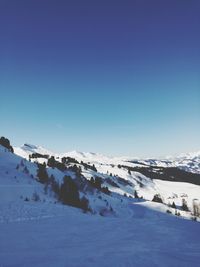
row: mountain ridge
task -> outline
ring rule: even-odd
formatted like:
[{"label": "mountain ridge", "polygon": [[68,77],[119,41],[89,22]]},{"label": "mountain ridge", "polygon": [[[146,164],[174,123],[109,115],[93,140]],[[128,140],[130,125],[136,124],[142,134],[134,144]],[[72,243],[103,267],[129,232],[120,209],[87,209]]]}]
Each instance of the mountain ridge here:
[{"label": "mountain ridge", "polygon": [[177,167],[183,170],[190,172],[196,173],[200,174],[200,151],[186,153],[182,153],[179,155],[174,157],[172,156],[168,156],[162,159],[150,158],[143,159],[139,158],[127,157],[126,156],[122,157],[116,157],[106,156],[100,153],[76,151],[76,150],[63,153],[55,153],[41,146],[26,144],[22,145],[24,146],[18,147],[13,147],[16,154],[28,159],[32,153],[38,153],[38,154],[54,156],[57,158],[70,157],[78,159],[82,161],[90,162],[94,162],[114,164],[123,164],[124,162],[131,163],[138,165],[138,164],[157,167]]}]

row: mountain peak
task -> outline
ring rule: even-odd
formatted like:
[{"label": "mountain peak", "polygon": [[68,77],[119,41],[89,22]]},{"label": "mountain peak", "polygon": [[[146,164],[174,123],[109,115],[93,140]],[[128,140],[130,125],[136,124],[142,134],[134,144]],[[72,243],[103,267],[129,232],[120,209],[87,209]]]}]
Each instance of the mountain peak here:
[{"label": "mountain peak", "polygon": [[37,148],[39,147],[31,144],[25,143],[21,148],[29,150],[39,149]]},{"label": "mountain peak", "polygon": [[14,147],[14,150],[15,154],[16,154],[27,159],[28,159],[30,154],[36,153],[44,155],[53,155],[54,153],[46,149],[41,146],[37,146],[32,144],[26,143],[20,147]]}]

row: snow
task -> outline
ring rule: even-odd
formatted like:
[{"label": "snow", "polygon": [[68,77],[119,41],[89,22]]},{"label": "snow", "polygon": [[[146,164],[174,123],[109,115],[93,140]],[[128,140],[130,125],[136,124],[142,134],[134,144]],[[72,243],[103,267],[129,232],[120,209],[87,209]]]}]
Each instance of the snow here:
[{"label": "snow", "polygon": [[200,256],[199,252],[200,242],[199,238],[200,232],[200,228],[198,223],[177,218],[147,208],[140,203],[134,203],[130,204],[130,216],[125,218],[113,218],[88,215],[69,207],[60,208],[58,205],[51,205],[33,204],[28,203],[23,209],[28,214],[26,219],[0,222],[0,252],[1,266],[62,266],[74,266],[78,267],[101,266],[162,266],[176,266],[199,266]]},{"label": "snow", "polygon": [[171,202],[174,201],[176,205],[182,206],[182,199],[185,199],[187,202],[189,207],[192,209],[192,200],[197,198],[198,200],[200,197],[200,186],[191,184],[189,183],[175,182],[171,182],[158,180],[154,180],[157,190],[164,198],[167,203],[167,201]]},{"label": "snow", "polygon": [[[15,148],[15,152],[20,155],[12,154],[0,145],[0,266],[4,267],[11,266],[68,266],[72,267],[109,266],[162,266],[177,266],[199,266],[200,256],[199,252],[200,242],[199,236],[200,232],[199,222],[191,221],[191,212],[180,211],[181,217],[174,216],[175,210],[167,206],[168,202],[172,203],[174,201],[178,209],[182,203],[183,197],[187,201],[189,208],[192,209],[192,200],[200,197],[200,186],[187,183],[152,180],[137,172],[128,173],[126,168],[117,168],[118,163],[126,165],[124,159],[108,158],[99,154],[75,152],[66,155],[91,164],[95,164],[97,172],[82,167],[82,173],[87,180],[98,175],[104,180],[104,186],[108,186],[112,194],[107,195],[97,191],[90,192],[80,192],[81,196],[85,193],[90,202],[90,206],[94,213],[85,214],[79,209],[63,205],[57,201],[53,194],[45,194],[43,185],[36,180],[37,167],[35,163],[27,161],[31,153],[50,154],[47,150],[41,147],[29,145],[19,149]],[[55,168],[47,168],[48,175],[53,175],[60,185],[64,175],[69,175],[75,178],[73,173],[69,171],[62,172]],[[157,192],[161,195],[165,203],[161,204],[150,201]],[[144,198],[139,200],[125,197],[122,195],[134,196],[135,189]],[[118,188],[109,184],[107,178],[116,183]],[[33,197],[36,192],[40,199],[36,202]],[[119,178],[125,180],[124,184],[119,182]],[[166,210],[170,210],[173,214],[167,214]],[[114,211],[109,213],[111,206]],[[105,216],[100,216],[101,212]],[[126,181],[132,184],[126,184]]]},{"label": "snow", "polygon": [[[33,145],[25,144],[21,147],[13,147],[16,154],[27,159],[28,159],[30,154],[35,153],[46,155],[53,155],[57,158],[61,159],[63,157],[71,157],[76,159],[80,162],[82,161],[87,163],[96,164],[111,165],[113,164],[117,166],[118,164],[132,167],[141,166],[146,166],[169,167],[177,167],[186,171],[200,174],[200,151],[189,153],[182,154],[178,156],[174,157],[168,157],[161,159],[143,159],[127,157],[109,157],[101,154],[90,152],[85,152],[73,151],[65,153],[60,154],[52,152],[40,146]],[[44,159],[37,159],[41,163],[45,161]]]},{"label": "snow", "polygon": [[163,159],[153,159],[139,160],[138,162],[142,164],[153,166],[164,167],[177,167],[183,170],[190,172],[197,173],[199,174],[200,172],[200,151],[198,151],[198,152],[182,154],[178,156],[174,157],[167,157]]},{"label": "snow", "polygon": [[39,146],[28,144],[24,144],[23,146],[19,147],[14,147],[14,150],[15,154],[16,154],[22,157],[27,159],[27,160],[29,159],[29,155],[34,154],[32,153],[36,153],[44,155],[54,155],[54,153],[46,149],[41,146]]}]

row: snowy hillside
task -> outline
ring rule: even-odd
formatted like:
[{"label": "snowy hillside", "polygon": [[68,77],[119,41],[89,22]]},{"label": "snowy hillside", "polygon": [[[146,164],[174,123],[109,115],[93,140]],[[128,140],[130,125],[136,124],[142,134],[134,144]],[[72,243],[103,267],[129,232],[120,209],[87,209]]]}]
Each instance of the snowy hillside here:
[{"label": "snowy hillside", "polygon": [[53,153],[51,151],[47,150],[44,148],[40,146],[37,146],[29,144],[25,144],[21,147],[14,147],[14,150],[15,154],[16,154],[27,159],[29,159],[29,155],[33,155],[31,154],[36,153],[44,155],[53,155]]},{"label": "snowy hillside", "polygon": [[[33,220],[30,216],[29,220],[23,221],[1,223],[0,240],[0,257],[2,266],[18,266],[41,267],[48,266],[52,267],[56,266],[85,267],[103,267],[114,266],[121,267],[133,266],[144,267],[155,266],[166,267],[189,266],[198,267],[200,259],[199,249],[200,243],[199,239],[200,231],[199,223],[188,221],[157,212],[142,204],[133,204],[131,208],[132,212],[131,216],[118,219],[114,218],[107,218],[99,216],[89,216],[78,212],[72,208],[68,208],[57,211],[51,207],[47,210],[52,215],[48,217],[38,217]],[[30,206],[25,211],[35,210],[40,214],[42,209],[39,205]],[[45,204],[43,210],[47,208]]]},{"label": "snowy hillside", "polygon": [[14,201],[27,197],[31,198],[34,192],[43,192],[43,186],[34,179],[32,178],[36,176],[36,170],[37,168],[35,164],[31,163],[16,155],[11,153],[6,149],[0,145],[0,194],[1,204],[5,201]]},{"label": "snowy hillside", "polygon": [[167,157],[163,159],[136,159],[138,158],[133,159],[129,157],[108,157],[104,155],[96,153],[88,152],[83,152],[73,151],[61,154],[54,153],[42,147],[28,144],[25,144],[21,147],[13,147],[16,154],[27,159],[32,153],[36,153],[44,155],[53,155],[60,158],[65,157],[71,157],[76,159],[79,161],[94,163],[110,164],[118,165],[119,164],[129,166],[140,166],[169,167],[177,167],[188,172],[191,172],[200,174],[200,151],[193,153],[182,154],[178,156],[174,157]]},{"label": "snowy hillside", "polygon": [[[180,208],[184,198],[188,203],[188,207],[192,210],[192,203],[193,199],[199,199],[200,187],[200,175],[185,172],[180,170],[177,174],[176,170],[168,168],[171,165],[163,161],[154,160],[136,161],[131,161],[127,158],[115,158],[107,157],[101,154],[80,152],[75,151],[62,154],[61,155],[50,152],[46,149],[33,145],[29,145],[25,144],[20,148],[14,148],[15,153],[27,159],[35,152],[39,155],[35,158],[31,158],[31,162],[47,163],[48,159],[53,155],[57,161],[62,162],[62,158],[68,158],[75,159],[77,166],[81,169],[83,177],[89,181],[93,178],[98,177],[102,179],[103,186],[107,187],[110,191],[116,194],[117,198],[125,195],[134,198],[136,191],[139,196],[149,201],[151,201],[156,194],[160,194],[163,201],[166,205],[174,203]],[[194,154],[189,154],[178,157],[173,161],[173,167],[177,166],[179,161],[189,159],[192,161],[199,159],[199,153]],[[48,172],[59,178],[60,183],[62,182],[63,174],[55,169],[49,168]],[[93,207],[95,211],[94,202],[95,197],[88,196]],[[114,198],[107,195],[105,200],[109,202],[107,199],[112,199],[112,203]],[[185,181],[190,182],[195,184],[184,183]],[[151,169],[153,165],[156,169]],[[184,216],[188,217],[186,213]],[[91,168],[92,165],[95,169]],[[185,174],[187,179],[184,178]],[[166,169],[163,166],[165,165]]]},{"label": "snowy hillside", "polygon": [[[27,144],[19,148],[14,148],[14,153],[0,145],[0,229],[0,265],[5,266],[133,266],[194,266],[199,266],[200,258],[198,248],[200,244],[198,236],[200,232],[198,214],[194,215],[194,200],[199,204],[200,194],[200,186],[195,184],[162,179],[161,170],[165,175],[165,168],[150,168],[150,166],[141,167],[141,162],[132,162],[126,158],[114,158],[92,153],[71,152],[59,155],[37,146]],[[159,179],[150,178],[146,173],[151,175],[153,171]],[[74,193],[66,191],[65,181]],[[74,202],[68,202],[67,193],[71,196]],[[152,202],[156,197],[161,203]],[[187,209],[182,209],[185,202]],[[199,179],[197,173],[194,179]],[[175,176],[177,171],[172,170]],[[186,172],[180,170],[182,175]]]},{"label": "snowy hillside", "polygon": [[[50,184],[45,185],[40,183],[37,176],[38,168],[38,164],[30,162],[16,155],[11,153],[6,149],[0,145],[0,200],[3,207],[7,202],[11,206],[16,204],[21,205],[20,203],[29,202],[57,203],[58,201],[54,193],[51,188]],[[111,197],[104,194],[101,197],[101,192],[97,193],[91,189],[91,193],[88,189],[81,192],[80,188],[80,196],[86,195],[90,201],[90,207],[94,213],[109,209],[109,201],[112,202],[113,207],[121,203],[121,199],[116,197],[110,201]],[[67,175],[72,177],[75,181],[77,178],[75,172],[70,170],[62,171],[56,168],[47,168],[47,173],[49,177],[53,176],[60,187],[63,182],[63,177]],[[1,216],[5,215],[8,212],[2,208],[6,212],[2,212]],[[84,183],[84,176],[83,179],[80,183]],[[36,196],[39,200],[34,200]],[[0,217],[2,221],[4,217]],[[120,207],[118,210],[120,211]]]},{"label": "snowy hillside", "polygon": [[[198,173],[199,175],[200,171],[200,151],[199,151],[195,153],[180,154],[182,155],[175,157],[167,157],[164,159],[154,159],[138,160],[137,162],[140,164],[148,166],[167,167],[177,167],[188,172]],[[135,159],[134,162],[136,162]]]}]

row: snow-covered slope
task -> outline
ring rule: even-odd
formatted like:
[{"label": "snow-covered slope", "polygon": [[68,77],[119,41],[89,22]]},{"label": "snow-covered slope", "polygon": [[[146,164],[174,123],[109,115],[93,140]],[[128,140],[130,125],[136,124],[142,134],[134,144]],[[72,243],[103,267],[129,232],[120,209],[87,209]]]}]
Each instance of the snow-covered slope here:
[{"label": "snow-covered slope", "polygon": [[[107,157],[101,154],[80,152],[74,151],[59,155],[60,154],[55,154],[41,147],[26,144],[20,148],[15,148],[15,153],[23,157],[28,158],[33,153],[38,153],[44,155],[53,155],[59,162],[64,157],[75,158],[79,163],[76,165],[82,170],[82,174],[88,181],[93,177],[99,177],[103,180],[103,185],[109,188],[110,191],[122,197],[124,194],[134,198],[135,191],[142,197],[147,200],[152,200],[155,194],[160,194],[165,204],[175,202],[176,206],[181,206],[182,200],[184,197],[188,202],[189,208],[192,209],[192,200],[195,198],[199,198],[200,188],[198,185],[192,185],[185,183],[153,180],[144,175],[140,171],[128,171],[128,168],[133,167],[155,166],[172,167],[180,166],[179,163],[187,160],[187,167],[190,159],[190,167],[192,161],[199,159],[199,153],[183,155],[175,159],[159,160],[137,160],[132,161],[127,158],[117,158]],[[67,174],[55,169],[49,168],[48,171],[49,175],[53,174],[61,185],[63,176]],[[106,195],[105,200],[109,202],[113,202],[113,206],[116,206],[118,202],[117,198],[111,198]],[[96,197],[92,196],[88,196],[92,207],[95,210]],[[47,162],[47,159],[41,158],[31,159],[37,162]],[[90,164],[88,166],[95,165],[96,171],[85,167],[84,163]]]},{"label": "snow-covered slope", "polygon": [[[41,184],[38,180],[37,173],[38,169],[38,165],[10,152],[6,149],[0,145],[0,200],[2,211],[2,217],[6,216],[7,212],[5,208],[6,205],[13,206],[20,205],[24,206],[24,202],[34,202],[36,197],[38,198],[37,202],[53,203],[57,203],[58,201],[49,184],[48,186]],[[117,196],[112,198],[112,197],[101,193],[90,191],[85,190],[84,192],[80,191],[81,196],[86,195],[90,203],[90,207],[93,213],[97,213],[105,210],[109,210],[111,203],[113,208],[119,206],[116,213],[123,212],[123,206],[126,207],[125,203],[120,207],[121,199]],[[49,177],[53,176],[60,187],[63,182],[63,177],[67,175],[71,177],[75,180],[77,179],[76,174],[72,171],[68,170],[62,171],[56,168],[52,168],[48,167],[47,172]],[[84,183],[84,179],[88,181],[83,177],[79,184]],[[34,152],[37,150],[34,148]]]},{"label": "snow-covered slope", "polygon": [[35,192],[42,193],[43,189],[42,185],[36,181],[33,177],[37,176],[36,175],[37,168],[35,164],[31,163],[16,155],[11,153],[6,149],[0,145],[0,200],[2,204],[5,201],[17,201],[20,199],[31,198]]},{"label": "snow-covered slope", "polygon": [[[180,156],[174,157],[167,157],[164,159],[154,159],[138,160],[137,162],[143,165],[149,166],[168,167],[177,167],[188,172],[199,173],[200,173],[200,151],[193,153],[181,154]],[[130,160],[133,162],[135,162],[135,160]]]},{"label": "snow-covered slope", "polygon": [[167,157],[163,159],[136,159],[138,158],[133,159],[129,157],[108,157],[104,155],[96,153],[88,152],[83,152],[73,151],[61,154],[54,153],[42,147],[28,144],[25,144],[21,147],[13,147],[16,154],[27,159],[28,159],[30,154],[37,153],[44,155],[53,155],[57,158],[67,157],[71,157],[84,162],[94,164],[105,164],[124,165],[133,167],[136,166],[142,166],[142,167],[146,166],[169,167],[177,167],[188,172],[196,173],[200,174],[200,151],[193,153],[182,154],[176,157]]},{"label": "snow-covered slope", "polygon": [[[133,203],[130,209],[132,212],[131,216],[122,218],[107,218],[99,216],[91,216],[83,214],[71,208],[66,208],[55,212],[55,205],[48,208],[49,216],[39,216],[42,212],[41,204],[27,207],[26,212],[33,210],[39,215],[36,219],[29,218],[29,220],[14,222],[4,222],[0,224],[0,256],[1,266],[6,266],[53,267],[58,266],[62,267],[66,266],[75,267],[106,267],[110,266],[123,267],[131,266],[144,267],[156,266],[163,267],[175,267],[179,266],[186,267],[190,266],[195,267],[199,267],[200,257],[199,249],[200,245],[200,229],[199,224],[191,221],[184,220],[155,211],[151,206],[145,205],[145,203]],[[44,203],[43,210],[48,209]]]},{"label": "snow-covered slope", "polygon": [[16,154],[24,158],[29,159],[29,155],[33,155],[31,154],[36,153],[44,155],[53,155],[54,153],[40,146],[37,146],[29,144],[24,144],[23,146],[19,147],[14,147],[14,150],[15,154]]},{"label": "snow-covered slope", "polygon": [[200,173],[200,151],[197,151],[199,152],[183,154],[175,158],[171,159],[171,162],[175,162],[176,166],[189,172]]},{"label": "snow-covered slope", "polygon": [[74,152],[69,152],[58,156],[62,157],[65,156],[73,157],[77,159],[81,160],[85,162],[97,163],[110,164],[115,164],[115,165],[119,164],[129,166],[148,166],[169,167],[177,167],[183,170],[190,172],[196,173],[200,173],[200,151],[193,153],[181,154],[180,156],[174,157],[167,157],[163,159],[147,159],[143,160],[139,159],[132,159],[129,157],[108,157],[101,154],[93,153],[82,152],[72,151]]},{"label": "snow-covered slope", "polygon": [[[26,145],[19,149],[15,148],[15,155],[0,145],[0,266],[82,266],[140,266],[144,267],[153,266],[199,266],[200,257],[199,252],[200,241],[198,237],[200,233],[199,223],[191,221],[192,213],[192,199],[199,199],[200,191],[200,186],[187,183],[153,180],[138,172],[127,167],[140,166],[140,163],[127,162],[127,158],[109,158],[98,154],[73,152],[62,155],[56,155],[40,147]],[[49,185],[39,183],[37,176],[38,166],[34,161],[47,162],[47,158],[28,158],[33,153],[44,155],[54,155],[57,161],[61,162],[62,156],[71,157],[77,160],[76,165],[81,174],[77,176],[76,172],[69,168],[75,164],[70,161],[66,163],[66,168],[62,170],[56,167],[46,167],[49,178],[53,175],[60,186],[63,181],[63,176],[67,175],[80,184],[80,195],[88,198],[91,212],[85,215],[81,210],[61,204],[52,191]],[[111,193],[107,194],[99,190],[93,188],[90,184],[91,177],[101,177],[103,186],[107,186]],[[160,194],[164,203],[156,203],[151,201],[155,194]],[[187,201],[190,211],[186,212],[181,209],[183,198]],[[175,208],[168,207],[174,202],[181,217],[175,216]],[[136,192],[142,199],[134,198]]]}]

